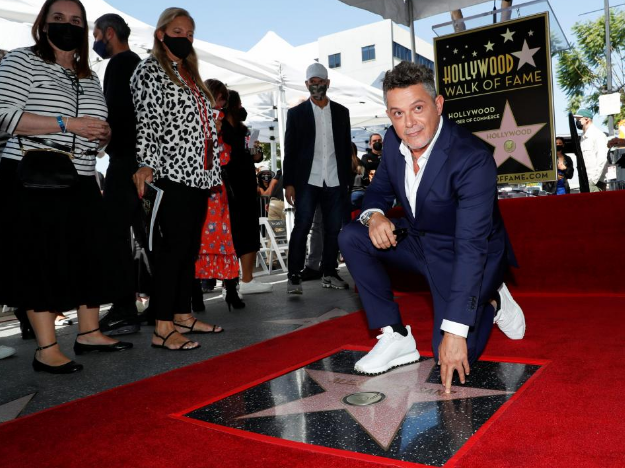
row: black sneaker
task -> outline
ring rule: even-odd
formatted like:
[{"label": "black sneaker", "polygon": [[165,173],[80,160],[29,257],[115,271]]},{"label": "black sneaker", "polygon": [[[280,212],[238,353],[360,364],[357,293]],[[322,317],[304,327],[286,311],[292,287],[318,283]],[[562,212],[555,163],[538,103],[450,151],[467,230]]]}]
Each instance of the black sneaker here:
[{"label": "black sneaker", "polygon": [[113,305],[107,314],[102,317],[99,321],[100,331],[108,336],[115,336],[135,333],[140,330],[140,326],[136,310],[136,305],[133,313],[132,307],[117,307]]},{"label": "black sneaker", "polygon": [[289,274],[287,284],[287,294],[299,294],[299,295],[303,294],[303,290],[301,282],[301,277],[297,274]]},{"label": "black sneaker", "polygon": [[322,278],[322,272],[311,268],[307,266],[300,272],[300,277],[302,282],[303,281],[317,280]]},{"label": "black sneaker", "polygon": [[343,289],[348,289],[349,287],[348,283],[341,278],[338,274],[338,272],[334,271],[323,275],[322,280],[322,285],[324,288]]}]

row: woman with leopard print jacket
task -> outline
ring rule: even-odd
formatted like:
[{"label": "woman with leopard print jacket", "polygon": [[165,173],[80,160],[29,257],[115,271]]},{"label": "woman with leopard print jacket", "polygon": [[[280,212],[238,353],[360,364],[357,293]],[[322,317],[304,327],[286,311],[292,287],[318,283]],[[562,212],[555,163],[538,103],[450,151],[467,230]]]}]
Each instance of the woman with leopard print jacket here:
[{"label": "woman with leopard print jacket", "polygon": [[182,351],[200,348],[200,344],[182,335],[193,333],[218,333],[224,330],[220,327],[200,322],[191,315],[191,293],[202,230],[210,189],[221,184],[217,135],[212,113],[213,98],[199,76],[197,57],[192,45],[195,23],[187,11],[180,8],[168,8],[160,16],[154,35],[155,39],[151,55],[138,65],[130,81],[137,120],[137,157],[140,168],[132,177],[142,198],[146,182],[153,182],[164,191],[158,214],[157,221],[161,236],[155,246],[154,257],[154,292],[151,297],[150,308],[156,320],[152,347]]}]

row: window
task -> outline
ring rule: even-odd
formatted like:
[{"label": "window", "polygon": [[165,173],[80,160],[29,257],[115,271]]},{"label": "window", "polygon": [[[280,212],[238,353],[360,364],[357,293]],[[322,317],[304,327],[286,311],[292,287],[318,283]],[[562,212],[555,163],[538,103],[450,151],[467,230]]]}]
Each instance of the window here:
[{"label": "window", "polygon": [[373,60],[375,60],[375,45],[368,45],[370,46],[366,46],[362,47],[362,60],[363,62]]},{"label": "window", "polygon": [[329,68],[336,68],[341,67],[341,55],[342,54],[338,53],[337,54],[333,54],[328,56],[328,60]]},{"label": "window", "polygon": [[[411,61],[412,57],[412,53],[410,49],[403,46],[393,41],[393,56],[403,61]],[[423,65],[433,70],[434,68],[434,62],[416,53],[416,63]]]}]

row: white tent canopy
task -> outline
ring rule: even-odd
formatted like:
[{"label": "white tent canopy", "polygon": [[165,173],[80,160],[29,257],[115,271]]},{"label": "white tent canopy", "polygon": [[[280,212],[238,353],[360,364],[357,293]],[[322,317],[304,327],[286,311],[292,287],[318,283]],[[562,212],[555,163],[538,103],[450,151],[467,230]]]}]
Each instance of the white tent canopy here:
[{"label": "white tent canopy", "polygon": [[[194,40],[194,47],[200,61],[200,73],[205,78],[216,78],[227,84],[229,88],[239,91],[244,98],[244,103],[256,128],[277,127],[279,140],[283,143],[287,109],[307,98],[308,94],[304,84],[306,68],[310,63],[302,58],[293,47],[273,32],[269,33],[247,53],[199,40]],[[349,108],[353,126],[379,125],[388,123],[380,89],[360,83],[333,70],[329,70],[331,85],[328,96]],[[0,0],[0,48],[5,50],[33,45],[30,29],[41,8],[42,0]],[[83,0],[91,29],[94,20],[107,13],[116,13],[123,17],[131,28],[130,47],[144,57],[153,44],[154,27],[140,21],[114,8],[103,0]],[[91,53],[92,67],[102,80],[108,60],[103,61]],[[275,144],[272,152],[275,159]]]}]

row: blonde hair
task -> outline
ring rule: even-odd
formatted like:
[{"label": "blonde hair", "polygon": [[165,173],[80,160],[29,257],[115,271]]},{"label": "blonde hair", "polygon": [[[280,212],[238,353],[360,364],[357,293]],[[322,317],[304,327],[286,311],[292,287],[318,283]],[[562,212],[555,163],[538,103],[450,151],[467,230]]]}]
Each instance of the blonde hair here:
[{"label": "blonde hair", "polygon": [[[171,7],[164,10],[158,20],[154,34],[154,42],[152,50],[152,54],[158,61],[161,66],[172,81],[180,87],[185,87],[174,71],[171,61],[168,56],[163,43],[158,39],[157,32],[160,31],[164,32],[168,25],[175,19],[179,17],[187,17],[191,22],[195,30],[195,22],[187,10],[181,8]],[[211,93],[202,80],[199,73],[197,55],[193,48],[188,57],[183,60],[182,64],[191,76],[195,83],[204,93],[210,101],[211,105],[214,105],[214,99]]]}]

